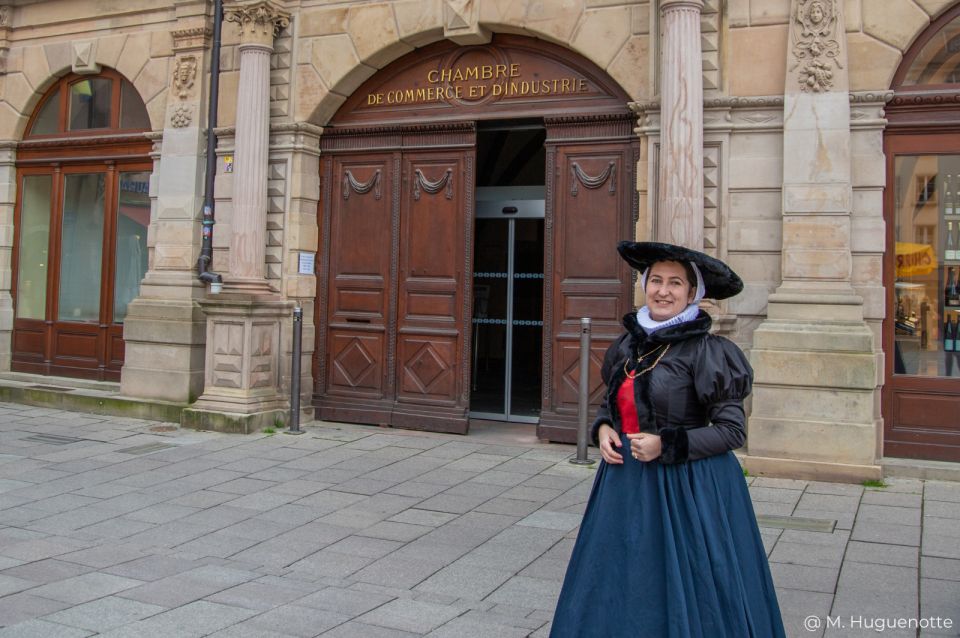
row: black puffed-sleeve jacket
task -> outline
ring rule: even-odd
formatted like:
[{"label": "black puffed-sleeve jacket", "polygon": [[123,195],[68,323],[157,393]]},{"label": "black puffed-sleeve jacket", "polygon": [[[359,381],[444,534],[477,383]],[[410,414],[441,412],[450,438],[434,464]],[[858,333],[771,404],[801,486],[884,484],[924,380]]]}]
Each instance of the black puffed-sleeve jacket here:
[{"label": "black puffed-sleeve jacket", "polygon": [[[661,463],[678,463],[707,457],[741,447],[745,441],[745,415],[742,402],[752,389],[753,371],[740,348],[725,338],[709,334],[711,317],[701,309],[699,316],[692,321],[659,330],[648,336],[640,326],[633,312],[625,316],[623,321],[626,332],[607,349],[601,373],[607,389],[591,431],[592,441],[597,444],[599,427],[604,423],[610,424],[617,432],[621,431],[616,395],[626,376],[625,365],[633,374],[637,356],[665,344],[671,345],[654,369],[635,378],[634,389],[641,431],[660,434],[662,444]],[[655,356],[650,356],[641,365],[641,369],[651,364]]]}]

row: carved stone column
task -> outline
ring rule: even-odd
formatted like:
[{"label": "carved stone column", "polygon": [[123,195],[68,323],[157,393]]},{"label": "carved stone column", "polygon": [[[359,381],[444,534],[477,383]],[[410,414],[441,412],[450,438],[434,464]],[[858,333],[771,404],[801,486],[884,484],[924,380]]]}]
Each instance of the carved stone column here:
[{"label": "carved stone column", "polygon": [[662,27],[660,89],[661,99],[661,139],[658,182],[658,209],[656,215],[656,240],[699,249],[703,246],[703,82],[700,22],[703,0],[661,0],[660,5]]},{"label": "carved stone column", "polygon": [[751,358],[756,376],[749,430],[747,467],[756,472],[787,473],[794,477],[855,479],[880,478],[876,440],[879,424],[875,406],[879,372],[873,333],[864,321],[863,302],[851,285],[852,256],[851,239],[852,186],[849,90],[842,2],[838,0],[792,0],[784,111],[781,286],[768,299],[767,319],[755,330]]},{"label": "carved stone column", "polygon": [[276,32],[289,24],[289,14],[270,0],[256,1],[227,8],[226,19],[239,24],[241,30],[239,82],[237,96],[232,234],[230,244],[229,275],[225,280],[225,291],[255,294],[274,294],[265,278],[265,256],[269,130],[270,57]]}]

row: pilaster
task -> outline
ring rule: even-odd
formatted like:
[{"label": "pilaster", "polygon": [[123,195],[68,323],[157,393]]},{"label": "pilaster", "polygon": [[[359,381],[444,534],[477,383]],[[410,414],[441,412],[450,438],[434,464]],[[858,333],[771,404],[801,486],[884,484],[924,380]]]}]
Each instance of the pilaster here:
[{"label": "pilaster", "polygon": [[852,202],[850,101],[842,4],[839,0],[792,0],[784,103],[781,284],[768,300],[767,317],[755,331],[750,355],[755,371],[753,410],[749,423],[747,468],[761,471],[829,479],[860,480],[879,477],[875,404],[878,375],[873,333],[864,320],[863,299],[852,289]]},{"label": "pilaster", "polygon": [[196,278],[195,265],[200,246],[200,226],[205,168],[205,107],[208,91],[210,37],[212,33],[207,16],[195,2],[179,1],[177,5],[178,21],[173,31],[174,70],[169,79],[168,100],[163,130],[150,134],[154,141],[154,170],[151,180],[151,223],[148,233],[149,269],[141,285],[140,296],[129,305],[124,327],[125,363],[121,373],[121,391],[123,395],[187,403],[195,399],[203,389],[203,367],[206,322],[196,301],[204,297],[205,289]]},{"label": "pilaster", "polygon": [[14,210],[16,194],[16,168],[15,163],[16,147],[14,142],[0,140],[0,371],[10,371],[12,347],[12,333],[14,317],[13,304],[11,293],[12,283],[12,250],[14,242]]}]

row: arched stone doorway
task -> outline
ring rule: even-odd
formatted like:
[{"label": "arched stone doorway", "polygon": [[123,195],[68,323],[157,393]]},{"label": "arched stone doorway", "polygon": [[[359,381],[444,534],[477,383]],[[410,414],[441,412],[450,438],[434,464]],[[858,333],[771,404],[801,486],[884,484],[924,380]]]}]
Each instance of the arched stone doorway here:
[{"label": "arched stone doorway", "polygon": [[[357,89],[326,126],[321,140],[320,257],[316,311],[315,403],[320,418],[465,433],[472,415],[536,422],[539,437],[572,442],[576,435],[580,317],[594,321],[589,385],[595,401],[601,392],[600,367],[606,346],[620,333],[620,318],[630,307],[632,281],[629,268],[615,255],[616,241],[633,235],[637,209],[636,172],[639,149],[625,93],[601,69],[567,49],[531,38],[498,34],[488,45],[460,47],[448,40],[420,49],[387,66]],[[502,411],[488,389],[503,377]],[[517,234],[524,236],[525,248],[517,248]]]}]

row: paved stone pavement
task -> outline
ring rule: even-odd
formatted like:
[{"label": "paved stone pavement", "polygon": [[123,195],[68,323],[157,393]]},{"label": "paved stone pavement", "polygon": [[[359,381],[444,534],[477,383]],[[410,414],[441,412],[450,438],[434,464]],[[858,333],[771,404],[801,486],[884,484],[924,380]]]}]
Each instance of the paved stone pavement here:
[{"label": "paved stone pavement", "polygon": [[[179,430],[165,424],[0,403],[0,636],[73,638],[95,635],[136,638],[189,636],[375,638],[548,636],[553,609],[594,472],[566,462],[574,447],[482,435],[459,437],[336,424],[308,424],[305,435],[227,435]],[[833,532],[762,527],[789,636],[873,636],[879,624],[941,618],[938,629],[885,629],[883,636],[959,636],[960,619],[960,484],[891,479],[886,488],[748,477],[758,515],[838,521]]]}]

